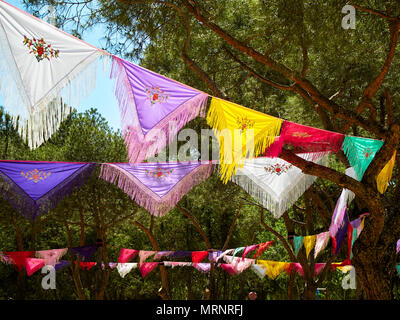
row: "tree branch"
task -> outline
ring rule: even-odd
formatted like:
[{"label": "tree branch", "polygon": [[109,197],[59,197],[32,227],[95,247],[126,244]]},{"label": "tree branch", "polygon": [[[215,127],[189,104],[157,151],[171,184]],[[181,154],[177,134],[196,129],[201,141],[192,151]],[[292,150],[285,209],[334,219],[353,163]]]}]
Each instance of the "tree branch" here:
[{"label": "tree branch", "polygon": [[263,210],[261,207],[260,214],[260,224],[266,229],[275,235],[282,243],[289,255],[291,260],[295,262],[297,260],[294,254],[285,238],[280,234],[272,228],[270,227],[264,222],[263,217]]},{"label": "tree branch", "polygon": [[366,8],[358,5],[354,3],[351,3],[352,6],[357,9],[361,11],[369,13],[377,16],[387,20],[390,21],[400,22],[400,18],[390,16],[380,11],[369,8]]},{"label": "tree branch", "polygon": [[[377,91],[381,86],[383,81],[389,70],[391,64],[395,55],[397,43],[398,43],[400,28],[400,20],[395,21],[397,22],[389,21],[390,38],[389,47],[385,61],[379,73],[368,85],[365,89],[362,96],[361,100],[357,108],[356,113],[358,116],[363,111],[366,106],[369,106],[371,110],[372,103],[371,101]],[[346,132],[351,125],[353,121],[349,121],[345,126],[343,132]]]}]

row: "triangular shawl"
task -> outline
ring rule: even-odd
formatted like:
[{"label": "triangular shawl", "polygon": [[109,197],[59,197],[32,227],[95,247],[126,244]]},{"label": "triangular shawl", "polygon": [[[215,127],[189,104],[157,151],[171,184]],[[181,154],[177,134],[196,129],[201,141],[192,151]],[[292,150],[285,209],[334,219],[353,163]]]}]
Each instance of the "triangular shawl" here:
[{"label": "triangular shawl", "polygon": [[219,142],[220,152],[220,172],[221,178],[225,184],[232,175],[236,173],[238,168],[243,166],[246,158],[251,159],[263,153],[265,149],[271,144],[279,133],[283,120],[268,115],[230,102],[213,97],[211,103],[207,116],[207,122],[214,130],[214,134]]},{"label": "triangular shawl", "polygon": [[20,271],[24,268],[25,264],[25,260],[34,256],[34,251],[24,251],[10,252],[4,251],[4,254],[6,254],[8,258],[9,263],[12,263],[18,271]]},{"label": "triangular shawl", "polygon": [[153,260],[158,260],[162,258],[164,256],[169,257],[172,253],[173,255],[174,251],[159,251],[154,255]]},{"label": "triangular shawl", "polygon": [[30,276],[40,269],[45,265],[45,263],[44,259],[31,258],[27,258],[25,261],[25,266],[27,273],[28,276]]},{"label": "triangular shawl", "polygon": [[306,252],[306,257],[308,258],[310,252],[314,247],[316,240],[316,235],[309,235],[311,236],[306,236],[303,238],[303,242]]},{"label": "triangular shawl", "polygon": [[[280,218],[284,212],[290,208],[314,182],[318,178],[314,176],[303,174],[300,169],[282,159],[276,158],[262,157],[250,160],[246,160],[244,167],[238,170],[236,175],[230,179],[240,186],[248,193],[255,198],[266,208],[271,212],[276,219]],[[316,159],[315,163],[324,164],[326,157]],[[305,154],[299,154],[299,156],[304,158]]]},{"label": "triangular shawl", "polygon": [[294,236],[293,238],[294,248],[295,256],[297,256],[303,244],[304,237],[302,236]]},{"label": "triangular shawl", "polygon": [[0,191],[3,195],[13,206],[16,210],[21,212],[26,217],[34,220],[37,215],[41,215],[54,208],[64,197],[72,192],[73,188],[81,186],[86,180],[91,171],[95,166],[94,164],[84,163],[41,162],[27,161],[0,161]]},{"label": "triangular shawl", "polygon": [[345,135],[321,129],[311,127],[291,122],[285,120],[282,125],[280,135],[272,145],[265,150],[265,155],[269,157],[278,157],[284,145],[289,145],[295,153],[307,153],[306,159],[315,159],[327,154],[328,153],[336,153],[341,150],[342,145]]},{"label": "triangular shawl", "polygon": [[194,251],[190,254],[192,254],[192,261],[195,266],[198,262],[199,263],[207,257],[208,257],[208,251]]},{"label": "triangular shawl", "polygon": [[[81,269],[85,269],[89,271],[92,268],[98,264],[95,262],[80,262],[79,265]],[[76,264],[79,262],[75,261],[75,265]]]},{"label": "triangular shawl", "polygon": [[142,278],[144,278],[152,271],[157,267],[159,263],[157,262],[151,262],[149,263],[145,263],[141,264],[139,268],[142,276]]},{"label": "triangular shawl", "polygon": [[[291,263],[290,270],[293,270],[303,277],[304,277],[304,272],[302,267],[300,263]],[[324,268],[326,264],[327,263],[316,263],[315,262],[313,278],[319,275]]]},{"label": "triangular shawl", "polygon": [[350,234],[348,234],[349,248],[349,259],[351,259],[353,258],[353,254],[352,250],[354,243],[358,237],[358,230],[351,225],[353,224],[349,224],[349,232],[352,231],[352,233]]},{"label": "triangular shawl", "polygon": [[256,264],[258,265],[265,270],[265,272],[273,281],[281,272],[286,271],[290,268],[290,263],[288,262],[271,261],[267,260],[256,260]]},{"label": "triangular shawl", "polygon": [[157,251],[150,251],[140,250],[139,253],[139,265],[142,265],[144,261],[146,261],[149,257],[153,256],[156,252]]},{"label": "triangular shawl", "polygon": [[36,251],[36,257],[43,259],[45,263],[45,265],[50,265],[54,266],[60,259],[63,256],[68,252],[68,248],[63,248],[65,249],[56,249],[46,250]]},{"label": "triangular shawl", "polygon": [[61,270],[69,265],[70,265],[71,262],[70,261],[60,260],[62,261],[57,262],[55,266],[55,270],[57,271]]},{"label": "triangular shawl", "polygon": [[364,226],[364,222],[365,218],[366,215],[361,215],[356,219],[350,222],[352,226],[356,231],[357,229],[356,238],[360,235],[360,234]]},{"label": "triangular shawl", "polygon": [[383,145],[383,141],[379,140],[365,138],[359,137],[346,136],[343,142],[342,149],[346,155],[349,161],[350,165],[354,167],[358,180],[361,181],[364,173],[369,165],[372,161],[375,155]]},{"label": "triangular shawl", "polygon": [[333,250],[333,254],[336,255],[338,253],[341,246],[348,232],[349,219],[348,218],[347,209],[346,211],[343,220],[335,236],[333,237],[332,238]]},{"label": "triangular shawl", "polygon": [[136,263],[118,263],[117,265],[117,269],[121,277],[124,278],[132,269],[137,268],[138,264]]},{"label": "triangular shawl", "polygon": [[203,273],[206,273],[210,271],[211,267],[211,263],[193,263],[193,266],[199,271]]},{"label": "triangular shawl", "polygon": [[27,139],[30,147],[35,148],[48,139],[59,127],[61,123],[71,111],[70,106],[77,107],[82,100],[93,90],[96,84],[97,63],[100,57],[109,57],[106,53],[9,4],[0,0],[0,89],[4,96],[6,111],[12,115],[14,122],[14,126],[19,128],[19,132],[24,140]]},{"label": "triangular shawl", "polygon": [[257,251],[252,258],[254,259],[259,257],[263,252],[271,246],[273,245],[274,241],[272,241],[274,240],[270,241],[260,244]]},{"label": "triangular shawl", "polygon": [[89,260],[92,256],[97,250],[98,249],[98,245],[89,245],[85,246],[82,246],[70,248],[70,250],[83,260]]},{"label": "triangular shawl", "polygon": [[218,262],[225,256],[228,254],[232,253],[235,249],[228,249],[224,251],[216,257],[215,261]]},{"label": "triangular shawl", "polygon": [[391,179],[393,170],[395,164],[396,156],[396,152],[398,151],[395,151],[392,157],[385,166],[376,178],[377,186],[378,191],[382,194],[385,192]]},{"label": "triangular shawl", "polygon": [[349,194],[349,190],[347,189],[343,189],[341,194],[337,202],[332,216],[330,228],[329,227],[331,237],[334,237],[338,231],[338,230],[341,225],[347,209],[347,206]]},{"label": "triangular shawl", "polygon": [[250,267],[251,265],[255,263],[255,259],[251,259],[239,257],[235,257],[227,255],[224,257],[225,262],[230,263],[233,268],[234,269],[236,274],[238,274],[244,271]]},{"label": "triangular shawl", "polygon": [[[341,194],[337,202],[331,220],[330,231],[332,238],[335,235],[339,227],[342,222],[344,215],[345,212],[347,208],[347,205],[351,203],[355,197],[355,193],[347,189],[343,189]],[[350,167],[345,170],[345,174],[349,176],[354,179],[358,180],[354,167]]]},{"label": "triangular shawl", "polygon": [[265,277],[266,269],[264,266],[256,264],[252,264],[251,267],[252,269],[256,274],[258,276],[262,279]]},{"label": "triangular shawl", "polygon": [[100,177],[107,181],[115,184],[139,204],[149,211],[152,215],[162,216],[169,212],[183,196],[195,186],[199,184],[210,176],[214,169],[215,165],[210,161],[201,162],[197,161],[194,162],[173,162],[132,164],[124,163],[102,164],[101,168]]},{"label": "triangular shawl", "polygon": [[258,248],[259,246],[259,244],[254,244],[256,245],[247,246],[244,250],[242,257],[243,260],[247,255],[250,252]]},{"label": "triangular shawl", "polygon": [[113,56],[111,77],[116,80],[116,96],[119,103],[121,114],[122,129],[127,146],[129,162],[140,162],[156,154],[164,148],[167,143],[171,142],[179,130],[190,121],[199,115],[204,117],[208,95],[200,91],[117,57]]},{"label": "triangular shawl", "polygon": [[327,245],[329,241],[330,237],[330,232],[328,231],[316,235],[316,240],[314,254],[314,260],[318,255]]},{"label": "triangular shawl", "polygon": [[139,250],[130,249],[126,249],[124,248],[120,250],[120,253],[118,261],[120,263],[126,263],[130,261],[130,260],[135,258],[139,251]]},{"label": "triangular shawl", "polygon": [[223,269],[230,275],[232,276],[237,274],[236,270],[235,270],[231,264],[227,264],[221,263],[219,266]]},{"label": "triangular shawl", "polygon": [[217,250],[219,251],[209,252],[209,256],[208,257],[209,261],[211,261],[216,262],[220,260],[220,257],[222,257],[226,251],[225,252],[223,251]]},{"label": "triangular shawl", "polygon": [[192,252],[190,251],[173,251],[169,256],[169,258],[177,258],[186,257],[190,257],[192,256]]}]

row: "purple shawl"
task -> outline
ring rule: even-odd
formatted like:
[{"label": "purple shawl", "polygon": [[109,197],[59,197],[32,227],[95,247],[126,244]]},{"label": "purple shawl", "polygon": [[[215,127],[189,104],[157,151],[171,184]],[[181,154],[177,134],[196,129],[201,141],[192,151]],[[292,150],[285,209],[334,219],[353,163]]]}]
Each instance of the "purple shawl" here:
[{"label": "purple shawl", "polygon": [[186,257],[190,257],[192,256],[192,252],[190,251],[174,251],[173,253],[169,255],[169,258],[173,258]]},{"label": "purple shawl", "polygon": [[348,232],[348,230],[349,220],[347,211],[346,209],[345,214],[343,220],[335,236],[335,237],[332,238],[333,243],[333,247],[334,255],[336,255],[339,251],[342,244]]},{"label": "purple shawl", "polygon": [[95,244],[97,245],[92,245],[82,246],[78,247],[70,248],[71,251],[81,257],[83,261],[88,261],[97,250],[99,246],[99,245]]},{"label": "purple shawl", "polygon": [[152,214],[158,216],[162,216],[169,212],[181,198],[195,186],[199,184],[210,176],[215,167],[212,161],[195,161],[191,162],[175,162],[153,163],[127,164],[129,163],[112,163],[102,164],[101,168],[100,177],[107,181],[115,184],[120,188],[140,205],[147,209]]},{"label": "purple shawl", "polygon": [[[154,155],[164,148],[175,136],[180,129],[190,121],[200,115],[204,118],[208,95],[198,90],[124,60],[113,55],[113,61],[111,75],[116,81],[116,89],[115,93],[120,106],[122,127],[125,141],[128,147],[128,157],[130,163],[141,162],[145,159]],[[176,121],[176,125],[169,124]],[[159,134],[164,135],[162,139]]]},{"label": "purple shawl", "polygon": [[51,162],[27,161],[0,161],[0,192],[13,206],[17,211],[21,211],[23,215],[33,221],[36,216],[43,214],[52,209],[67,195],[76,187],[81,186],[95,166],[95,164],[83,163]]}]

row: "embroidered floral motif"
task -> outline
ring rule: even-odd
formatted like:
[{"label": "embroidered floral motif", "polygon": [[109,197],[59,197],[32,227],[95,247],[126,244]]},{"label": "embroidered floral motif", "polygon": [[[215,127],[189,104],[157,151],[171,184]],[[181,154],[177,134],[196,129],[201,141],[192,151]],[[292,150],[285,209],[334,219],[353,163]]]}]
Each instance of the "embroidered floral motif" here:
[{"label": "embroidered floral motif", "polygon": [[173,174],[174,169],[164,169],[160,167],[157,168],[157,169],[153,171],[154,170],[146,170],[146,174],[150,175],[151,177],[156,178],[159,180],[160,180],[163,178],[168,177],[172,172]]},{"label": "embroidered floral motif", "polygon": [[264,167],[265,171],[270,174],[275,174],[279,176],[280,175],[283,173],[286,173],[292,166],[292,164],[281,164],[277,163],[275,164],[267,166],[269,167]]},{"label": "embroidered floral motif", "polygon": [[27,47],[30,51],[28,52],[34,54],[38,62],[39,62],[45,59],[50,60],[50,58],[58,58],[59,54],[59,50],[56,50],[51,47],[51,45],[46,43],[43,38],[39,39],[34,38],[30,39],[25,36],[23,42]]},{"label": "embroidered floral motif", "polygon": [[51,172],[45,172],[35,169],[24,173],[26,172],[21,172],[21,175],[25,177],[28,181],[32,181],[36,183],[40,181],[44,181],[47,177],[51,175]]},{"label": "embroidered floral motif", "polygon": [[255,121],[253,120],[251,120],[246,117],[243,117],[239,116],[236,118],[236,122],[239,129],[244,130],[253,128],[255,124]]},{"label": "embroidered floral motif", "polygon": [[152,86],[151,88],[147,87],[145,89],[147,96],[151,103],[151,104],[162,103],[166,102],[166,101],[169,97],[169,95],[164,92],[160,87],[156,86],[157,87]]},{"label": "embroidered floral motif", "polygon": [[291,135],[294,137],[302,138],[306,138],[311,137],[311,135],[305,132],[295,132]]},{"label": "embroidered floral motif", "polygon": [[368,158],[374,155],[375,153],[375,151],[371,150],[368,146],[364,151],[363,149],[363,154],[365,158]]}]

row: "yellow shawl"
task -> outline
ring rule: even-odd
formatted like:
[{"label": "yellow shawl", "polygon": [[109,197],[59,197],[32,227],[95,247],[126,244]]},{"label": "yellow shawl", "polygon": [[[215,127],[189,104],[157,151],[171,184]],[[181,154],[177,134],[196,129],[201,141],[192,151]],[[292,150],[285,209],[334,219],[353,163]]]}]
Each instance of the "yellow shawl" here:
[{"label": "yellow shawl", "polygon": [[308,258],[310,251],[314,248],[316,240],[316,235],[313,235],[309,236],[305,236],[303,239],[303,244],[306,250],[306,254],[307,258]]},{"label": "yellow shawl", "polygon": [[207,122],[214,130],[215,135],[219,142],[220,148],[220,172],[223,182],[226,183],[233,174],[236,174],[237,169],[243,166],[246,158],[251,159],[263,153],[268,146],[273,143],[275,139],[279,134],[283,120],[265,114],[230,102],[213,97],[211,103],[207,116]]},{"label": "yellow shawl", "polygon": [[377,183],[377,187],[378,191],[382,194],[387,190],[388,184],[391,179],[396,157],[396,151],[395,151],[392,157],[382,170],[377,177],[376,181]]},{"label": "yellow shawl", "polygon": [[256,263],[258,265],[263,269],[264,269],[267,275],[273,280],[282,272],[289,269],[291,263],[287,262],[272,261],[266,260],[257,260]]}]

